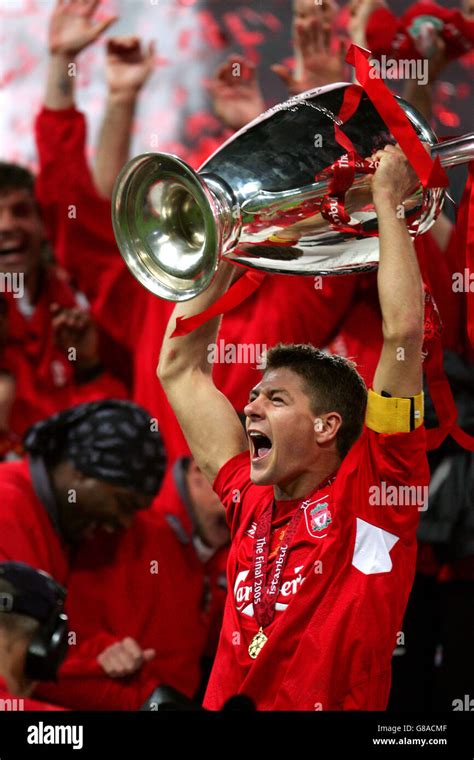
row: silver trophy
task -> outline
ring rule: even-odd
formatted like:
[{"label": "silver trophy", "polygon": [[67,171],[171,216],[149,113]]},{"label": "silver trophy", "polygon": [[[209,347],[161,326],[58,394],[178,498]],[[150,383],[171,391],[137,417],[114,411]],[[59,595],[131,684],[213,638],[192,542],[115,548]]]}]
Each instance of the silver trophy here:
[{"label": "silver trophy", "polygon": [[[335,228],[320,212],[321,200],[328,192],[328,180],[314,181],[316,177],[346,152],[335,140],[333,131],[348,83],[339,83],[308,91],[270,109],[230,138],[196,172],[177,156],[161,153],[139,155],[125,165],[115,185],[112,211],[115,236],[121,253],[130,270],[143,286],[158,296],[173,301],[187,301],[206,289],[213,279],[220,259],[267,272],[301,275],[336,275],[371,270],[377,266],[379,255],[378,237]],[[396,141],[367,96],[363,93],[358,109],[342,128],[361,157],[368,158],[377,150]],[[423,117],[409,103],[397,98],[421,140],[429,146],[432,157],[439,156],[442,166],[449,167],[474,159],[474,134],[441,143]],[[413,236],[426,232],[432,226],[443,206],[445,190],[433,188],[423,192],[421,185],[404,203],[407,226]],[[357,224],[366,232],[377,230],[377,218],[372,201],[368,176],[357,174],[345,198],[345,211],[350,214],[350,226]]]}]

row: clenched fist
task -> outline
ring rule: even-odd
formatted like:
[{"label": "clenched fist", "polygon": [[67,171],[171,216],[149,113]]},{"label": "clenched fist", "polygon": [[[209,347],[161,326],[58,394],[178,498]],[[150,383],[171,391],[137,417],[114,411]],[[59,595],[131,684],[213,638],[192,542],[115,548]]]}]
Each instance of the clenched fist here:
[{"label": "clenched fist", "polygon": [[105,672],[112,678],[119,678],[129,676],[133,674],[139,670],[145,662],[152,660],[155,656],[155,650],[151,649],[147,649],[143,650],[137,642],[129,636],[120,641],[115,643],[105,649],[97,658],[97,660]]}]

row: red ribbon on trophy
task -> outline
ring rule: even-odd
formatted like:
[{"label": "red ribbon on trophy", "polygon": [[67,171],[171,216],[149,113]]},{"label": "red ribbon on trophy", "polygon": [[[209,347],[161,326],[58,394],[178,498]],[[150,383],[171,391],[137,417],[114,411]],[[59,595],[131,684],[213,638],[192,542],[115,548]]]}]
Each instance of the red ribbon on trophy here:
[{"label": "red ribbon on trophy", "polygon": [[[397,141],[418,177],[424,189],[435,187],[447,187],[449,183],[438,157],[433,161],[421,143],[414,128],[403,110],[381,78],[371,76],[370,51],[366,50],[355,45],[351,45],[346,56],[346,61],[354,66],[359,84],[354,84],[345,90],[343,102],[338,117],[343,126],[354,114],[358,107],[362,96],[365,92]],[[357,154],[351,141],[343,131],[339,125],[335,123],[334,128],[336,141],[350,153]],[[371,167],[372,172],[377,167]],[[361,157],[357,158],[362,161]]]},{"label": "red ribbon on trophy", "polygon": [[178,317],[176,320],[176,326],[171,337],[179,337],[188,334],[206,322],[213,318],[222,314],[226,313],[241,303],[259,288],[266,276],[266,272],[256,271],[246,271],[244,275],[236,282],[227,291],[208,308],[201,312],[188,318]]},{"label": "red ribbon on trophy", "polygon": [[[350,218],[344,208],[344,194],[352,183],[356,171],[363,173],[372,173],[377,169],[359,156],[352,143],[341,128],[357,110],[362,96],[365,92],[401,147],[424,188],[448,186],[448,179],[437,157],[434,162],[425,150],[412,125],[383,80],[371,77],[370,52],[352,44],[346,57],[347,62],[355,66],[357,80],[360,84],[354,84],[345,91],[342,105],[338,115],[341,125],[334,124],[336,141],[348,152],[341,158],[321,174],[332,178],[329,191],[323,202],[322,213],[325,204],[330,209],[332,204],[337,203],[337,213],[330,218],[333,227],[362,234],[358,225],[348,225]],[[457,410],[450,386],[444,370],[441,337],[441,323],[435,304],[428,290],[425,300],[425,347],[427,351],[425,371],[430,392],[438,418],[439,427],[427,430],[427,449],[436,449],[449,434],[464,448],[474,452],[474,437],[467,434],[457,424]],[[466,263],[468,271],[474,271],[474,164],[470,164],[469,178],[458,218],[458,229],[459,243],[466,252]],[[467,293],[467,325],[469,337],[474,346],[474,308],[472,294]],[[423,271],[423,278],[427,283],[427,275]]]},{"label": "red ribbon on trophy", "polygon": [[377,232],[364,232],[361,224],[349,225],[350,217],[346,212],[344,206],[344,195],[351,185],[356,172],[367,174],[374,173],[377,164],[358,155],[352,142],[341,128],[357,111],[363,94],[367,95],[399,144],[419,179],[424,189],[435,187],[447,187],[449,183],[438,157],[433,161],[422,145],[410,121],[382,79],[371,77],[370,51],[351,44],[345,60],[355,66],[358,83],[346,88],[338,117],[340,124],[334,123],[335,139],[348,152],[330,167],[319,174],[315,179],[319,181],[324,175],[332,177],[329,190],[322,203],[321,212],[334,228],[369,237]]},{"label": "red ribbon on trophy", "polygon": [[[428,355],[425,361],[425,371],[430,392],[439,422],[439,428],[427,430],[427,439],[428,449],[437,448],[449,434],[461,447],[474,452],[474,437],[462,430],[457,423],[457,410],[450,386],[444,370],[442,345],[439,330],[433,339],[433,345],[428,346]],[[474,294],[471,288],[470,276],[474,271],[474,161],[469,166],[469,175],[458,212],[456,227],[450,246],[456,253],[456,266],[468,274],[468,286],[465,302],[466,309],[462,311],[462,316],[466,321],[466,344],[463,351],[471,362],[474,358],[472,351],[474,344]],[[423,277],[429,284],[427,273],[422,270]]]}]

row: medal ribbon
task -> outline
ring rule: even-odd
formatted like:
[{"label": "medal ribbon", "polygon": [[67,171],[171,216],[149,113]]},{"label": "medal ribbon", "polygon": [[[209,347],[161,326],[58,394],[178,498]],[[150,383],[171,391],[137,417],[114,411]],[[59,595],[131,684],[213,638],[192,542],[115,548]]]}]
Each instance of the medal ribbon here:
[{"label": "medal ribbon", "polygon": [[[268,584],[266,584],[268,559],[271,533],[271,525],[274,502],[272,502],[258,520],[255,538],[253,562],[254,575],[253,588],[253,604],[256,620],[260,628],[270,625],[275,615],[275,602],[281,587],[281,580],[293,540],[304,510],[311,502],[312,496],[302,502],[294,514],[288,526],[277,556],[275,560]],[[331,485],[337,475],[337,470],[318,485],[316,491]],[[258,541],[262,542],[261,547]]]},{"label": "medal ribbon", "polygon": [[267,570],[271,531],[271,526],[273,510],[273,503],[268,507],[258,521],[255,537],[253,564],[254,573],[253,588],[253,604],[256,621],[261,628],[269,626],[275,617],[275,601],[280,591],[283,572],[287,562],[290,548],[303,513],[303,508],[310,502],[306,500],[297,509],[290,521],[267,583]]},{"label": "medal ribbon", "polygon": [[[370,52],[355,45],[351,45],[346,58],[347,62],[355,66],[357,79],[361,83],[351,85],[345,90],[342,104],[338,116],[341,125],[334,123],[335,139],[347,152],[329,167],[315,177],[316,181],[324,177],[331,177],[329,190],[321,203],[321,214],[336,229],[366,237],[378,235],[378,231],[365,232],[361,223],[350,225],[350,215],[345,211],[344,204],[345,194],[352,184],[356,173],[371,174],[375,172],[378,164],[373,160],[368,161],[359,155],[350,139],[341,128],[356,113],[364,91],[401,147],[425,190],[432,187],[448,187],[448,180],[438,157],[433,161],[422,145],[410,121],[382,79],[371,77]],[[425,209],[421,208],[418,214],[419,217]]]},{"label": "medal ribbon", "polygon": [[[346,58],[347,62],[355,66],[356,76],[360,86],[352,85],[345,90],[343,102],[339,116],[343,123],[347,122],[356,111],[364,91],[400,146],[420,181],[424,189],[448,187],[448,179],[438,157],[433,161],[423,146],[412,124],[392,93],[381,78],[371,76],[370,51],[355,45],[351,45]],[[353,145],[348,137],[342,133],[337,124],[335,124],[336,140],[348,150],[347,144]]]}]

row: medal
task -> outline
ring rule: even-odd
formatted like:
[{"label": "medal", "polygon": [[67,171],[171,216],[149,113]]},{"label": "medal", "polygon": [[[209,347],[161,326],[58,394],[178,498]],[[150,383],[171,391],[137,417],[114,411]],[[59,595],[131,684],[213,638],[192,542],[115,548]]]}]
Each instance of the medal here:
[{"label": "medal", "polygon": [[266,642],[267,642],[268,638],[263,631],[261,626],[259,630],[255,635],[252,640],[248,648],[249,655],[252,659],[256,659]]}]

